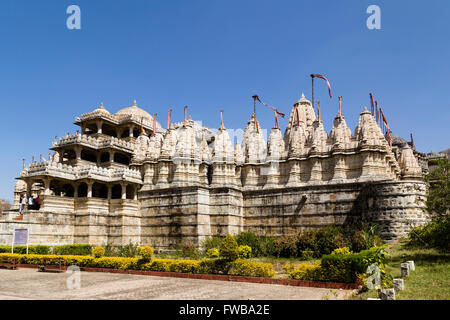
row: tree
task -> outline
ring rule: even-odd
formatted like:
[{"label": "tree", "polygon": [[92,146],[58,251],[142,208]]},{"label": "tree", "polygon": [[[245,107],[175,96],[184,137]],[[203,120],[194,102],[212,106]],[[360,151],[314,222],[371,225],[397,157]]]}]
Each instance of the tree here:
[{"label": "tree", "polygon": [[427,208],[429,212],[435,213],[440,217],[448,214],[450,206],[450,162],[448,158],[438,159],[438,167],[427,175],[425,179],[430,185],[429,193],[427,201]]}]

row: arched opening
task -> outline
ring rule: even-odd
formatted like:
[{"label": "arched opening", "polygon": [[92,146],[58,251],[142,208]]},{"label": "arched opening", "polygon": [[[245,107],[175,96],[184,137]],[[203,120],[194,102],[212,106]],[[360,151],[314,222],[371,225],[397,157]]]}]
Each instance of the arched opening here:
[{"label": "arched opening", "polygon": [[83,149],[81,152],[81,159],[86,161],[93,162],[97,162],[97,158],[96,153],[90,150]]},{"label": "arched opening", "polygon": [[86,183],[82,182],[78,187],[78,197],[87,197],[88,189],[88,187]]},{"label": "arched opening", "polygon": [[107,187],[105,184],[97,183],[97,182],[93,184],[92,191],[92,197],[101,198],[102,198],[106,199],[107,197],[108,189],[107,191]]},{"label": "arched opening", "polygon": [[33,181],[31,185],[31,195],[34,197],[39,196],[37,195],[43,194],[44,188],[44,184],[43,180],[39,179],[34,181]]},{"label": "arched opening", "polygon": [[100,159],[101,163],[109,162],[110,157],[108,152],[104,152],[102,153],[101,154]]},{"label": "arched opening", "polygon": [[129,157],[121,153],[115,153],[114,156],[114,162],[126,165],[129,165],[130,160]]},{"label": "arched opening", "polygon": [[103,134],[115,137],[117,137],[117,133],[114,127],[110,125],[106,124],[103,124],[102,128],[102,132]]},{"label": "arched opening", "polygon": [[121,199],[122,188],[121,185],[117,184],[115,184],[114,186],[113,184],[112,191],[112,199]]},{"label": "arched opening", "polygon": [[74,189],[73,185],[67,183],[62,185],[62,194],[60,195],[67,197],[74,197]]},{"label": "arched opening", "polygon": [[72,149],[67,149],[69,150],[64,150],[63,153],[63,161],[68,161],[76,159],[76,154],[74,150]]},{"label": "arched opening", "polygon": [[132,185],[127,185],[126,190],[126,198],[129,199],[134,199],[135,187]]},{"label": "arched opening", "polygon": [[92,123],[93,124],[87,124],[85,128],[85,134],[89,135],[97,133],[97,128],[96,124]]},{"label": "arched opening", "polygon": [[133,129],[133,137],[137,138],[138,136],[139,138],[140,133],[140,129],[135,129],[137,128]]}]

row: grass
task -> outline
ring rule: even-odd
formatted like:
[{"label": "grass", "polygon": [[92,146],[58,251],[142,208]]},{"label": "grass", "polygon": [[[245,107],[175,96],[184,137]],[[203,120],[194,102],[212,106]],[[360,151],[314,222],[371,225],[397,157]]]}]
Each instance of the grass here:
[{"label": "grass", "polygon": [[[391,259],[387,266],[386,270],[396,278],[401,278],[400,264],[409,260],[413,260],[415,264],[415,271],[410,271],[409,277],[405,278],[405,289],[401,291],[396,292],[396,300],[450,300],[450,253],[441,252],[435,249],[427,248],[412,248],[406,245],[406,241],[403,241],[393,246],[387,251],[391,254]],[[377,292],[372,290],[352,298],[357,299],[364,299],[377,297]]]}]

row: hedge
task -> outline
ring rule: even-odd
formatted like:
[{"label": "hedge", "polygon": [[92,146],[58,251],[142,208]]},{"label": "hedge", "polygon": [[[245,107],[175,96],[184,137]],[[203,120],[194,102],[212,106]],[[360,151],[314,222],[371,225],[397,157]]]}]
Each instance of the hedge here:
[{"label": "hedge", "polygon": [[26,255],[6,253],[0,253],[0,259],[7,259],[16,258],[18,263],[23,264],[43,264],[45,259],[55,262],[61,259],[65,261],[66,266],[75,265],[82,267],[108,268],[112,269],[135,270],[171,272],[206,274],[225,274],[260,277],[273,277],[274,273],[272,264],[268,263],[255,262],[241,259],[233,261],[222,259],[187,260],[165,259],[153,259],[149,262],[138,258],[116,257],[107,257],[95,258],[91,256],[63,255],[40,255],[30,254]]},{"label": "hedge", "polygon": [[391,277],[384,270],[385,263],[387,262],[388,255],[384,250],[385,246],[380,247],[376,247],[356,253],[344,254],[335,254],[323,255],[320,264],[313,265],[305,263],[297,265],[286,265],[284,268],[289,274],[292,279],[338,282],[347,283],[354,283],[359,275],[366,273],[368,267],[373,264],[377,265],[381,269],[382,282],[389,282]]},{"label": "hedge", "polygon": [[[40,245],[30,245],[28,248],[28,254],[38,254],[45,255],[49,254],[62,255],[90,255],[92,251],[92,246],[88,244],[73,244],[69,245],[52,246]],[[14,246],[14,253],[22,254],[26,254],[26,246]],[[11,253],[11,246],[0,246],[0,253]]]}]

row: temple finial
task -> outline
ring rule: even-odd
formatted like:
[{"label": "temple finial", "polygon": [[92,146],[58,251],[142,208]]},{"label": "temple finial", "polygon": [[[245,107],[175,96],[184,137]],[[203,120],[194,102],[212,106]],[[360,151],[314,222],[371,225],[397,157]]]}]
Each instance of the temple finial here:
[{"label": "temple finial", "polygon": [[137,107],[137,103],[136,100],[134,100],[132,105],[133,107]]}]

